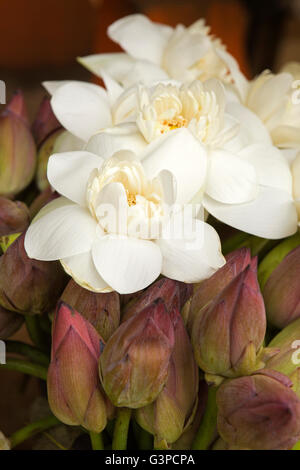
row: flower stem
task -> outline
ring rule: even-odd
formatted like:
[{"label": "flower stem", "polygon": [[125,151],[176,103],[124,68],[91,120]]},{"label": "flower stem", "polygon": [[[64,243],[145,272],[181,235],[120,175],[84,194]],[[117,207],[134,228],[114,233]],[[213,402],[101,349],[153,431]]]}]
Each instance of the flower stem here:
[{"label": "flower stem", "polygon": [[43,419],[30,424],[19,430],[14,433],[10,438],[11,448],[13,448],[17,446],[26,440],[34,436],[35,435],[60,424],[60,422],[55,416],[51,415]]},{"label": "flower stem", "polygon": [[39,364],[35,364],[21,360],[13,359],[8,358],[6,364],[0,365],[0,370],[2,369],[1,368],[9,370],[12,370],[22,372],[22,373],[34,376],[43,380],[47,380],[47,368]]},{"label": "flower stem", "polygon": [[104,447],[102,435],[101,433],[96,433],[91,431],[90,433],[90,437],[93,451],[94,450],[104,450]]},{"label": "flower stem", "polygon": [[112,450],[127,450],[127,440],[129,427],[131,416],[131,409],[127,408],[119,408],[115,424],[113,438],[112,446]]},{"label": "flower stem", "polygon": [[36,348],[28,344],[22,342],[9,340],[6,343],[6,349],[7,353],[19,354],[27,357],[35,363],[46,366],[46,368],[49,364],[49,359],[47,355]]},{"label": "flower stem", "polygon": [[293,450],[300,450],[300,441],[298,441],[294,446],[292,449]]},{"label": "flower stem", "polygon": [[217,415],[216,394],[218,387],[214,386],[211,386],[208,391],[208,397],[206,407],[206,409],[192,447],[193,450],[207,450],[212,441],[214,437],[215,432],[217,423]]}]

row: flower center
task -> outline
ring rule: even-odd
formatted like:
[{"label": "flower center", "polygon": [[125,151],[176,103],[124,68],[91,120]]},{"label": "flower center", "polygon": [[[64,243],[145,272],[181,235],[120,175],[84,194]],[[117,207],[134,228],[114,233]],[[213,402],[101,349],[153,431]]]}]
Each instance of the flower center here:
[{"label": "flower center", "polygon": [[177,117],[172,119],[163,119],[160,124],[161,128],[160,132],[163,134],[171,130],[179,129],[180,128],[184,127],[188,127],[188,121],[184,117],[180,116]]},{"label": "flower center", "polygon": [[136,200],[136,195],[132,193],[130,193],[128,189],[126,189],[126,193],[128,205],[130,207],[136,205],[137,201]]}]

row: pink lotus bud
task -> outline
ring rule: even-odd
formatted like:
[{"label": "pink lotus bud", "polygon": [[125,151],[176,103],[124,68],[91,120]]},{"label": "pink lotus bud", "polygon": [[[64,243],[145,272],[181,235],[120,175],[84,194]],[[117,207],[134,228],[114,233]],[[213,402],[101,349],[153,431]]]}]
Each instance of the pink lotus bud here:
[{"label": "pink lotus bud", "polygon": [[105,428],[107,421],[107,415],[105,398],[101,388],[98,373],[98,362],[101,351],[101,338],[89,322],[82,317],[79,313],[72,309],[67,304],[60,302],[55,315],[53,326],[51,361],[48,371],[47,387],[49,405],[56,417],[66,424],[71,425],[80,425],[90,431],[98,433]]},{"label": "pink lotus bud", "polygon": [[248,374],[257,368],[257,355],[262,345],[266,330],[266,321],[265,310],[257,279],[257,260],[253,259],[251,263],[246,269],[233,279],[229,285],[220,293],[218,297],[205,307],[194,321],[192,332],[192,341],[196,360],[200,368],[209,374],[231,377]]},{"label": "pink lotus bud", "polygon": [[291,251],[274,270],[268,279],[264,287],[263,292],[268,319],[271,324],[281,329],[295,320],[300,317],[300,246]]},{"label": "pink lotus bud", "polygon": [[32,126],[32,132],[36,142],[38,148],[44,140],[51,134],[55,131],[61,128],[60,124],[53,112],[50,99],[46,96],[41,103],[34,122]]},{"label": "pink lotus bud", "polygon": [[291,449],[300,438],[300,400],[291,388],[291,383],[287,377],[277,372],[264,369],[251,376],[234,379],[223,383],[217,393],[218,419],[218,430],[224,441],[230,445],[243,449],[256,450],[278,450]]},{"label": "pink lotus bud", "polygon": [[0,159],[1,163],[0,182],[0,195],[11,197],[17,194],[29,185],[34,175],[36,163],[36,155],[35,144],[32,136],[30,130],[26,115],[24,99],[22,92],[17,92],[0,117]]},{"label": "pink lotus bud", "polygon": [[145,407],[138,409],[135,414],[138,424],[147,431],[155,436],[157,442],[165,441],[168,445],[178,440],[193,419],[197,408],[198,389],[199,379],[198,368],[193,355],[192,347],[181,316],[179,311],[172,311],[172,319],[174,327],[175,341],[174,348],[170,360],[168,370],[168,377],[164,387],[154,402]]},{"label": "pink lotus bud", "polygon": [[7,310],[0,306],[0,340],[4,340],[7,339],[11,336],[17,331],[18,331],[22,324],[24,320],[24,317],[22,316]]},{"label": "pink lotus bud", "polygon": [[145,406],[154,401],[167,381],[169,363],[174,345],[174,329],[172,321],[164,303],[159,299],[122,324],[111,337],[105,347],[100,360],[100,376],[105,392],[114,405],[121,407],[137,408]]},{"label": "pink lotus bud", "polygon": [[15,202],[5,198],[0,197],[0,236],[10,235],[10,234],[23,232],[28,226],[30,221],[29,212],[27,207],[24,203],[17,201]]},{"label": "pink lotus bud", "polygon": [[166,278],[161,278],[141,293],[131,299],[123,309],[122,317],[122,321],[125,321],[145,308],[156,300],[161,298],[164,302],[167,309],[168,310],[175,308],[181,309],[186,300],[188,288],[184,289],[183,283]]},{"label": "pink lotus bud", "polygon": [[103,339],[107,341],[119,326],[120,322],[120,305],[119,294],[115,292],[109,293],[95,293],[87,290],[81,287],[72,280],[68,284],[62,295],[61,299],[85,317],[94,327]]},{"label": "pink lotus bud", "polygon": [[58,262],[44,262],[28,258],[24,248],[25,233],[14,241],[0,259],[0,305],[8,310],[24,314],[40,314],[44,312],[49,312],[55,305],[65,286],[67,281],[67,277],[62,268]]}]

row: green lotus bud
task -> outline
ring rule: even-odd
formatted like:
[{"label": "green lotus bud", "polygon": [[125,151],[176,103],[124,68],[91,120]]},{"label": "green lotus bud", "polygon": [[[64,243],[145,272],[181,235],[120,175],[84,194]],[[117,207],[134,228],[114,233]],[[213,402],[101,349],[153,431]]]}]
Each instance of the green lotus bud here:
[{"label": "green lotus bud", "polygon": [[175,341],[174,348],[170,360],[168,371],[168,377],[164,387],[154,402],[145,407],[138,409],[135,414],[136,419],[139,425],[147,431],[155,436],[155,442],[165,441],[168,445],[178,440],[193,419],[197,409],[198,387],[199,379],[198,368],[193,355],[192,347],[181,316],[179,311],[173,311],[171,315],[174,327]]},{"label": "green lotus bud", "polygon": [[138,313],[159,298],[163,300],[166,306],[167,310],[173,309],[175,307],[181,309],[189,296],[192,294],[192,287],[193,286],[166,278],[161,278],[145,290],[137,295],[134,296],[128,301],[123,309],[122,316],[122,321],[125,321],[131,317]]},{"label": "green lotus bud", "polygon": [[16,331],[18,331],[22,324],[24,320],[23,316],[4,309],[4,308],[0,306],[0,340],[4,340],[8,338],[13,335]]},{"label": "green lotus bud", "polygon": [[187,325],[190,331],[192,328],[193,322],[196,316],[198,315],[202,308],[219,295],[224,288],[251,263],[251,256],[250,249],[246,248],[241,248],[231,253],[226,256],[226,264],[213,275],[209,278],[196,285],[195,286],[193,295],[191,299]]},{"label": "green lotus bud", "polygon": [[29,211],[27,207],[24,203],[17,201],[12,201],[6,198],[0,197],[0,236],[10,235],[10,234],[23,232],[26,229],[30,222]]},{"label": "green lotus bud", "polygon": [[10,444],[9,440],[5,437],[3,433],[0,430],[0,450],[10,450]]},{"label": "green lotus bud", "polygon": [[291,381],[284,375],[274,371],[264,369],[250,376],[230,380],[223,383],[217,393],[218,419],[218,431],[224,441],[230,445],[241,449],[258,450],[280,450],[291,449],[300,437],[300,400],[291,388]]},{"label": "green lotus bud", "polygon": [[172,321],[164,303],[159,299],[122,324],[111,337],[108,341],[100,358],[100,376],[105,392],[113,404],[119,407],[139,408],[153,402],[161,391],[167,380],[169,364],[174,345],[174,329]]},{"label": "green lotus bud", "polygon": [[265,310],[257,279],[257,260],[253,259],[250,265],[242,272],[220,293],[218,297],[206,306],[195,319],[192,330],[192,341],[196,360],[200,368],[209,374],[227,377],[233,377],[252,373],[258,367],[257,360],[257,355],[260,351],[266,331],[266,321]]},{"label": "green lotus bud", "polygon": [[263,292],[268,319],[271,324],[281,329],[295,320],[300,317],[300,245],[288,254],[274,270],[268,279],[264,287]]},{"label": "green lotus bud", "polygon": [[28,121],[26,116],[24,98],[22,92],[17,92],[0,117],[0,195],[11,197],[17,194],[29,185],[34,175],[36,163],[36,153],[34,140],[31,134]]},{"label": "green lotus bud", "polygon": [[38,150],[37,161],[36,184],[40,191],[43,191],[51,187],[47,177],[47,171],[48,161],[50,157],[55,151],[55,145],[58,138],[63,132],[60,128],[48,136],[41,144]]},{"label": "green lotus bud", "polygon": [[61,299],[85,317],[90,322],[105,341],[109,339],[118,327],[120,323],[120,305],[119,294],[115,292],[109,293],[94,293],[83,288],[71,280],[68,284],[61,297]]},{"label": "green lotus bud", "polygon": [[277,335],[273,339],[268,346],[268,350],[273,351],[272,355],[266,363],[266,367],[282,373],[289,377],[293,383],[293,389],[300,397],[300,382],[299,384],[300,375],[300,317],[286,327]]},{"label": "green lotus bud", "polygon": [[60,302],[55,315],[53,326],[51,361],[48,371],[47,383],[49,404],[52,411],[59,420],[68,425],[80,425],[90,431],[98,433],[105,428],[107,421],[106,401],[100,385],[98,374],[98,362],[101,351],[101,338],[89,322],[82,317],[79,313],[72,309],[68,305]]},{"label": "green lotus bud", "polygon": [[44,262],[28,258],[24,248],[25,233],[15,240],[0,259],[0,305],[6,309],[17,313],[28,314],[40,314],[44,312],[49,312],[55,305],[65,286],[67,281],[67,277],[59,262]]}]

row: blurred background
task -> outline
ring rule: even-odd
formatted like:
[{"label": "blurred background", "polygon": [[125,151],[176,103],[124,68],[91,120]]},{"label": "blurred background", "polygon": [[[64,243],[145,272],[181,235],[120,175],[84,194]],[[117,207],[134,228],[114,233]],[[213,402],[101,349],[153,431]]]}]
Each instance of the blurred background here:
[{"label": "blurred background", "polygon": [[[252,77],[268,67],[277,72],[286,61],[300,61],[300,0],[104,0],[0,0],[0,80],[6,81],[8,101],[15,89],[23,88],[30,116],[32,119],[45,93],[40,83],[45,80],[75,79],[80,80],[92,80],[91,75],[76,62],[76,57],[99,52],[117,51],[118,47],[107,38],[106,29],[112,22],[125,15],[140,12],[149,16],[152,20],[173,25],[180,23],[189,25],[201,17],[205,18],[216,36],[220,37],[239,62],[242,69],[247,76]],[[0,379],[0,429],[8,435],[29,421],[34,396],[40,396],[41,390],[37,380],[25,377],[21,374],[1,370]],[[24,340],[24,331],[20,330],[17,338]],[[25,447],[30,448],[30,443],[26,443]],[[5,107],[0,105],[0,111]]]}]

